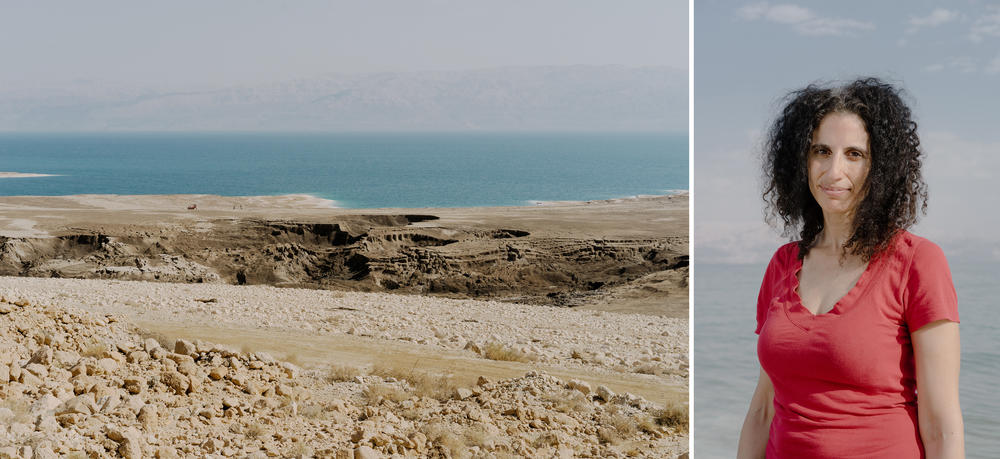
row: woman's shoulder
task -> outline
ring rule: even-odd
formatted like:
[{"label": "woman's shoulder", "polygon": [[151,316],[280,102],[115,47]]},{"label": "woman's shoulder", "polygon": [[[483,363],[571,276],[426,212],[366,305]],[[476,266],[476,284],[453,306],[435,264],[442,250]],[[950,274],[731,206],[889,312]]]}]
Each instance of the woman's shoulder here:
[{"label": "woman's shoulder", "polygon": [[939,273],[948,272],[948,263],[944,252],[937,244],[926,238],[915,235],[904,230],[893,238],[888,255],[888,265],[901,276],[900,280],[905,284],[910,279],[915,277],[922,277],[930,273]]},{"label": "woman's shoulder", "polygon": [[794,241],[781,245],[775,252],[772,257],[772,260],[780,260],[784,262],[790,260],[796,259],[798,257],[800,241]]},{"label": "woman's shoulder", "polygon": [[892,248],[898,258],[909,261],[922,260],[930,258],[944,258],[943,250],[938,245],[926,238],[916,235],[905,230],[903,230],[893,239]]},{"label": "woman's shoulder", "polygon": [[799,249],[797,241],[784,244],[777,249],[772,256],[768,264],[768,271],[772,272],[777,271],[783,271],[797,259]]}]

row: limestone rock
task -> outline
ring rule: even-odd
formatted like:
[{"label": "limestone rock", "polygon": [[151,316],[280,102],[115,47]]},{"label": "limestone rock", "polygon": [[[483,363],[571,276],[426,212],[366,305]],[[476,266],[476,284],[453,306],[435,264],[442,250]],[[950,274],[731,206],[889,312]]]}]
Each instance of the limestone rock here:
[{"label": "limestone rock", "polygon": [[192,356],[197,355],[197,350],[196,345],[187,340],[179,339],[175,342],[175,346],[174,353],[183,355]]},{"label": "limestone rock", "polygon": [[68,414],[77,414],[88,415],[93,414],[95,402],[94,396],[91,392],[85,394],[79,395],[62,403],[60,406],[55,409],[55,415],[58,416]]},{"label": "limestone rock", "polygon": [[145,432],[153,432],[159,425],[159,420],[158,411],[156,405],[148,404],[142,407],[137,415],[137,419]]},{"label": "limestone rock", "polygon": [[372,448],[366,445],[358,446],[354,451],[354,459],[379,459],[383,457],[383,455]]},{"label": "limestone rock", "polygon": [[606,402],[610,402],[615,394],[607,387],[603,385],[599,385],[596,391],[596,394],[598,398]]},{"label": "limestone rock", "polygon": [[119,444],[117,451],[123,458],[130,459],[137,459],[142,457],[142,438],[140,432],[134,428],[128,427],[123,429],[116,427],[112,427],[108,432],[107,437]]},{"label": "limestone rock", "polygon": [[124,379],[123,387],[131,394],[140,394],[145,387],[147,383],[145,379],[135,376],[129,376]]},{"label": "limestone rock", "polygon": [[585,395],[589,395],[592,390],[590,384],[585,381],[575,379],[571,379],[567,384],[568,388],[577,390]]},{"label": "limestone rock", "polygon": [[182,395],[186,394],[190,384],[189,379],[177,371],[169,370],[161,373],[161,381],[170,388],[174,390],[177,394]]}]

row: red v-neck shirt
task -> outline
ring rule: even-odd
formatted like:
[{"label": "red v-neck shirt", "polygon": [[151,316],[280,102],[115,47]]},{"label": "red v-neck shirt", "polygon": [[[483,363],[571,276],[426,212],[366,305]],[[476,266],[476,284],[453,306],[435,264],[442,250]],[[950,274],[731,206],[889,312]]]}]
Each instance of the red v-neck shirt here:
[{"label": "red v-neck shirt", "polygon": [[891,250],[873,258],[855,285],[827,314],[814,315],[804,307],[798,294],[798,272],[802,266],[796,242],[784,245],[774,255],[767,268],[759,294],[757,311],[758,357],[774,386],[774,413],[766,452],[767,458],[923,458],[923,448],[918,431],[916,386],[911,332],[931,322],[943,319],[958,322],[957,299],[947,262],[941,249],[932,242],[904,231],[894,238]]}]

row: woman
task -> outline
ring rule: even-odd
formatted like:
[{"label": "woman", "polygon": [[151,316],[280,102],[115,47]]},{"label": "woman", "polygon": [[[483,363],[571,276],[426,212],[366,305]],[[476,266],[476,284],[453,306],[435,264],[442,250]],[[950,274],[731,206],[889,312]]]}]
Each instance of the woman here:
[{"label": "woman", "polygon": [[926,208],[926,188],[921,177],[921,155],[915,124],[897,89],[871,77],[833,88],[811,86],[792,93],[770,132],[763,165],[768,182],[764,195],[772,215],[781,218],[787,235],[795,233],[802,239],[779,248],[769,263],[759,293],[757,311],[758,355],[761,365],[759,380],[740,435],[738,458],[964,458],[963,426],[958,396],[959,342],[957,299],[945,258],[938,245],[905,231]]}]

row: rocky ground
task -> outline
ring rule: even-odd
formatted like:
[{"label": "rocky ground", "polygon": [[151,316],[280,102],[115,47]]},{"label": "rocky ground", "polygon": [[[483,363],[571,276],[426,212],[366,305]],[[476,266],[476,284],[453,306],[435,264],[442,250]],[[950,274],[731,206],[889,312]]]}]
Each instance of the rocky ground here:
[{"label": "rocky ground", "polygon": [[379,365],[365,370],[337,363],[307,368],[275,359],[271,354],[202,341],[168,340],[161,334],[135,329],[124,315],[105,314],[5,297],[0,298],[0,427],[0,457],[37,458],[64,457],[592,457],[672,457],[686,449],[686,410],[680,404],[660,405],[633,394],[621,393],[581,380],[564,380],[534,369],[517,378],[494,379],[480,376],[473,384],[460,384],[452,376],[429,373],[421,368]]}]

